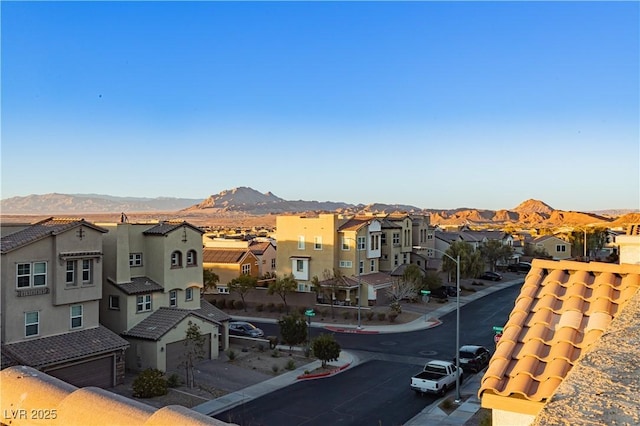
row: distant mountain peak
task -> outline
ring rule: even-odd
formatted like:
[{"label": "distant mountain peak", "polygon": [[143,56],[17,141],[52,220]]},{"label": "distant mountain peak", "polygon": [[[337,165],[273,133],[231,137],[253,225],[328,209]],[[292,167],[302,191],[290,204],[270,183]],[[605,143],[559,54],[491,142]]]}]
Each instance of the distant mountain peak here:
[{"label": "distant mountain peak", "polygon": [[539,213],[550,214],[555,211],[552,207],[543,202],[539,200],[533,199],[528,199],[517,206],[514,210],[519,213]]}]

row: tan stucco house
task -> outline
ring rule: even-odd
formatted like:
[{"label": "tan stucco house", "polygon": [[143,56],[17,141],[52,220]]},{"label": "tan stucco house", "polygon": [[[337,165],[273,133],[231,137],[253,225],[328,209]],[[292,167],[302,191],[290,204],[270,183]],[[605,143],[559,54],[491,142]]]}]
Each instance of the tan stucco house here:
[{"label": "tan stucco house", "polygon": [[554,260],[562,260],[571,258],[571,243],[552,235],[544,235],[532,240],[529,244],[532,250],[543,250]]},{"label": "tan stucco house", "polygon": [[104,260],[103,239],[106,229],[81,219],[61,218],[49,218],[33,224],[16,227],[3,224],[3,235],[1,241],[1,280],[2,368],[12,365],[28,365],[77,386],[111,387],[124,381],[125,351],[129,345],[127,341],[99,323],[99,304],[102,297]]},{"label": "tan stucco house", "polygon": [[197,325],[205,339],[205,359],[216,358],[221,350],[228,348],[228,324],[229,316],[199,297],[203,278],[202,259],[202,230],[184,221],[145,223],[130,223],[125,220],[119,223],[100,224],[109,231],[104,238],[104,278],[103,297],[100,307],[101,320],[105,326],[126,338],[130,345],[126,355],[126,368],[136,371],[154,367],[164,371],[177,371],[184,357],[186,330],[190,322]]}]

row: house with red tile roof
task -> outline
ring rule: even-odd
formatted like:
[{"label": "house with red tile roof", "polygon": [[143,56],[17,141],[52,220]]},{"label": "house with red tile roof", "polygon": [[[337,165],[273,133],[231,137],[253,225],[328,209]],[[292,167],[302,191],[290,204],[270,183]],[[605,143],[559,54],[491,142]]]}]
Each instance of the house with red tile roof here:
[{"label": "house with red tile roof", "polygon": [[129,345],[127,341],[101,324],[99,320],[99,304],[102,297],[104,256],[103,249],[103,236],[108,230],[82,219],[52,217],[35,223],[16,227],[3,225],[3,235],[1,241],[1,312],[2,368],[12,365],[28,365],[77,386],[111,387],[124,381],[125,351]]},{"label": "house with red tile roof", "polygon": [[[489,365],[482,379],[479,395],[483,407],[492,409],[493,425],[559,424],[612,424],[603,413],[610,412],[635,421],[619,424],[637,424],[640,405],[635,397],[622,403],[618,395],[632,390],[624,387],[607,396],[611,389],[604,381],[612,385],[612,378],[631,376],[632,387],[638,388],[637,373],[637,345],[623,345],[623,340],[631,336],[618,332],[630,325],[638,334],[638,316],[629,312],[637,312],[640,283],[640,257],[636,251],[640,244],[640,236],[620,244],[621,260],[626,261],[619,264],[594,262],[556,261],[535,259],[523,285]],[[562,418],[562,410],[577,411],[577,407],[570,407],[571,401],[581,401],[572,385],[581,381],[586,383],[597,375],[600,379],[599,386],[602,392],[585,412],[591,413],[574,423]],[[602,352],[602,345],[628,348],[609,361]],[[539,421],[544,415],[555,416],[553,420]],[[580,392],[591,393],[591,388],[582,387]],[[610,341],[612,335],[617,336],[618,344]],[[624,257],[625,248],[629,248],[630,257]],[[629,324],[621,318],[636,318]],[[631,417],[625,417],[627,412],[633,412]],[[554,414],[548,414],[551,409],[556,410]]]}]

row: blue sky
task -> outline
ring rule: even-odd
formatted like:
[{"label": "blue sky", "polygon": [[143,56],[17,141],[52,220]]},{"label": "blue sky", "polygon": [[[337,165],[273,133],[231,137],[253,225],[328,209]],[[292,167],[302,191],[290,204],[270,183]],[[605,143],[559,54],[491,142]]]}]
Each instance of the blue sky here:
[{"label": "blue sky", "polygon": [[246,186],[292,200],[399,203],[425,208],[457,208],[511,209],[530,197],[541,200],[557,209],[582,211],[640,207],[640,44],[638,2],[4,2],[0,6],[2,22],[2,198],[49,193],[95,193],[121,196],[203,198],[226,189]]}]

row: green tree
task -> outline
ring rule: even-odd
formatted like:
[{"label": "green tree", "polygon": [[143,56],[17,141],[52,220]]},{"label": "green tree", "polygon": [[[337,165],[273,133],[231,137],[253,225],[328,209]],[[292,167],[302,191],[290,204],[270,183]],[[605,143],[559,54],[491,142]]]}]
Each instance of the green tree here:
[{"label": "green tree", "polygon": [[323,333],[315,339],[312,344],[312,349],[313,353],[316,357],[322,361],[322,367],[326,367],[327,362],[332,361],[336,361],[340,354],[341,347],[336,341],[333,335]]},{"label": "green tree", "polygon": [[187,385],[191,388],[193,388],[195,384],[194,371],[194,365],[197,360],[204,359],[205,351],[204,346],[206,342],[205,336],[200,331],[200,327],[190,320],[186,332],[186,337],[184,341],[185,350],[183,355],[184,359],[183,364],[186,370],[186,379]]},{"label": "green tree", "polygon": [[442,278],[437,272],[433,271],[427,271],[423,278],[420,290],[434,290],[442,286]]},{"label": "green tree", "polygon": [[211,269],[203,269],[203,286],[201,290],[201,294],[204,294],[205,292],[216,288],[216,285],[219,281],[219,276]]},{"label": "green tree", "polygon": [[247,293],[256,288],[258,282],[257,278],[252,276],[243,274],[236,278],[230,281],[228,285],[229,291],[233,291],[237,293],[240,297],[242,301],[244,310],[246,313],[247,309],[245,299]]},{"label": "green tree", "polygon": [[305,342],[307,338],[307,325],[305,319],[295,312],[294,314],[285,316],[278,321],[280,328],[280,333],[283,342],[289,346],[291,351],[292,346],[300,344]]},{"label": "green tree", "polygon": [[475,250],[470,244],[462,241],[457,241],[450,244],[452,245],[444,252],[452,258],[443,257],[442,270],[448,273],[451,278],[455,280],[456,267],[456,262],[450,258],[456,259],[458,255],[460,258],[460,263],[459,267],[460,271],[460,278],[469,278],[474,277],[481,273],[484,266],[479,250]]},{"label": "green tree", "polygon": [[511,257],[513,253],[513,249],[509,246],[504,244],[498,240],[490,240],[485,243],[481,244],[480,248],[480,252],[482,257],[490,266],[490,270],[494,272],[497,261],[501,261],[506,264]]},{"label": "green tree", "polygon": [[288,314],[289,308],[287,302],[287,295],[297,290],[297,282],[292,273],[281,278],[276,278],[276,280],[269,284],[268,289],[268,295],[276,294],[282,299],[285,309]]}]

